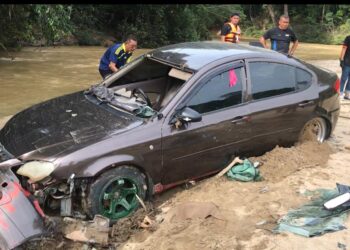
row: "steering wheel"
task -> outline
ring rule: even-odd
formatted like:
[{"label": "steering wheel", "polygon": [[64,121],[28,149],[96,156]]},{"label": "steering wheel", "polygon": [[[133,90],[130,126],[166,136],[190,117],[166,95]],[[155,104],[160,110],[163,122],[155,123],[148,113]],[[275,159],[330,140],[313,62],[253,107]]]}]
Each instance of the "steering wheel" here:
[{"label": "steering wheel", "polygon": [[143,90],[140,88],[137,88],[133,89],[133,90],[131,95],[137,98],[140,97],[141,97],[142,100],[150,107],[152,107],[151,101],[150,100]]}]

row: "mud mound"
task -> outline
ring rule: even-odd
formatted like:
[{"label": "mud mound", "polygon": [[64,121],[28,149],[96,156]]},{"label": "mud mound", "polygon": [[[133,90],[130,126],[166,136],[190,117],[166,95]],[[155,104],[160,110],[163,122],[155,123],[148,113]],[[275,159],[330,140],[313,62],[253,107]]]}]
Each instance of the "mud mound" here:
[{"label": "mud mound", "polygon": [[268,152],[262,156],[258,157],[252,157],[251,160],[254,161],[258,161],[262,163],[261,172],[262,176],[268,181],[277,182],[290,175],[297,171],[308,168],[319,166],[325,166],[330,154],[334,152],[328,143],[319,144],[318,142],[312,141],[307,141],[303,143],[303,144],[289,148],[284,148],[277,146],[273,150]]}]

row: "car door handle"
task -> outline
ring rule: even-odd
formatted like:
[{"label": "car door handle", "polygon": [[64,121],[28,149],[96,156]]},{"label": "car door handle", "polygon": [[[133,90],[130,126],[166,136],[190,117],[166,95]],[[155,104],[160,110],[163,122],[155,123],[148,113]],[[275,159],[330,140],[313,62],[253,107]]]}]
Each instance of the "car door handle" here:
[{"label": "car door handle", "polygon": [[304,107],[309,106],[314,104],[314,101],[310,100],[308,101],[304,101],[298,104],[299,107]]},{"label": "car door handle", "polygon": [[237,116],[239,117],[236,117],[230,122],[234,124],[239,124],[247,122],[250,120],[250,116]]}]

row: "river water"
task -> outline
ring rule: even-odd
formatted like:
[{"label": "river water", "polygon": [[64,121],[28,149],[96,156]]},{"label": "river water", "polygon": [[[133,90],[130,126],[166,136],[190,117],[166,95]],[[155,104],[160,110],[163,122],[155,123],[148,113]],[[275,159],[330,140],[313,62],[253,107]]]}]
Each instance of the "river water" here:
[{"label": "river water", "polygon": [[[62,95],[85,89],[92,85],[102,80],[98,70],[99,61],[106,48],[99,46],[66,46],[64,47],[56,47],[34,48],[32,47],[24,48],[19,52],[9,52],[14,57],[14,61],[5,53],[0,53],[0,119],[14,114],[32,105],[51,98]],[[148,50],[137,49],[134,54],[134,58],[146,52]]]}]

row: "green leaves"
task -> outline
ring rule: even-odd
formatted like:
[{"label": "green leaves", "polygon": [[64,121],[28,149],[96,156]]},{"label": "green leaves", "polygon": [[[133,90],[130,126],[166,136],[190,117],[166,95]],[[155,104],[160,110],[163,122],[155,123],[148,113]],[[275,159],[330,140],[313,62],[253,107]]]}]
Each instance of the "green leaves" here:
[{"label": "green leaves", "polygon": [[73,26],[70,21],[72,10],[72,6],[66,5],[57,5],[37,4],[39,5],[34,5],[33,12],[34,19],[39,28],[36,34],[43,37],[47,40],[49,45],[52,44],[65,36],[70,34],[73,30]]},{"label": "green leaves", "polygon": [[[134,5],[128,4],[109,5],[77,4],[28,4],[24,5],[16,4],[0,5],[0,25],[1,29],[0,36],[0,42],[6,47],[14,47],[24,44],[32,44],[51,45],[73,34],[78,40],[79,44],[90,45],[98,45],[105,36],[113,37],[118,41],[124,40],[128,34],[134,33],[139,39],[139,47],[152,48],[178,42],[205,40],[211,39],[211,31],[217,32],[235,11],[240,13],[241,20],[240,24],[244,36],[258,37],[269,28],[274,26],[266,4],[164,4],[160,5],[150,4],[138,4]],[[310,4],[300,5],[288,4],[288,12],[291,18],[291,27],[297,32],[298,38],[302,41],[330,43],[338,43],[349,29],[347,22],[350,18],[350,5],[322,4],[316,5]],[[272,9],[276,18],[284,13],[284,4],[274,4]]]}]

